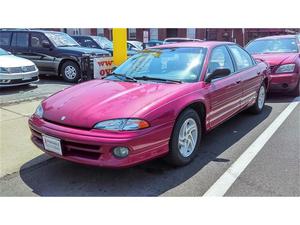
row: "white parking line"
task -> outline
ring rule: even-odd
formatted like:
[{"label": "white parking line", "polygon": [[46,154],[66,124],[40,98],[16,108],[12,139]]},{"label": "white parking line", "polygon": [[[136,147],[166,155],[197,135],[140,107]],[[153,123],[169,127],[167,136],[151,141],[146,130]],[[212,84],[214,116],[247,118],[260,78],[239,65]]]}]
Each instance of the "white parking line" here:
[{"label": "white parking line", "polygon": [[246,150],[225,172],[206,192],[203,196],[223,196],[228,190],[239,176],[259,152],[272,136],[281,125],[296,107],[300,100],[299,96],[292,101],[269,126]]}]

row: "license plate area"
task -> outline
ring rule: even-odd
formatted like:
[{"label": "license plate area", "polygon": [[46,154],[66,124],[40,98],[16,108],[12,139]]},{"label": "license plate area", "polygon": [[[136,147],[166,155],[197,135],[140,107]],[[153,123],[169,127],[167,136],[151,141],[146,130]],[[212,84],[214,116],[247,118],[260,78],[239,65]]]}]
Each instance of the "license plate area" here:
[{"label": "license plate area", "polygon": [[62,155],[62,153],[61,140],[57,138],[42,134],[44,135],[42,135],[43,139],[43,143],[46,150],[57,154]]}]

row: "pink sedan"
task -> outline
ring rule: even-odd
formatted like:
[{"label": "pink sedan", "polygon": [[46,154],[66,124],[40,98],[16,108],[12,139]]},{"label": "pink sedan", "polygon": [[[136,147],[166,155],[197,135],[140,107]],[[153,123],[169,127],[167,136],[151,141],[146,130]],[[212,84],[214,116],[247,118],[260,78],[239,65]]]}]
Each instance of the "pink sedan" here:
[{"label": "pink sedan", "polygon": [[272,36],[261,38],[256,39],[251,42],[246,46],[246,50],[253,55],[254,58],[262,60],[266,62],[270,65],[271,72],[270,91],[280,93],[290,93],[297,97],[300,93],[300,40],[294,35],[283,35],[279,36]]},{"label": "pink sedan", "polygon": [[267,64],[255,61],[246,51],[234,43],[224,42],[187,42],[158,46],[145,50],[131,57],[106,78],[82,83],[57,93],[43,101],[29,120],[29,124],[32,134],[32,140],[40,149],[53,156],[80,163],[104,167],[125,167],[135,165],[154,158],[163,157],[169,162],[179,166],[187,164],[192,161],[199,149],[199,145],[204,132],[207,132],[241,111],[247,109],[255,113],[260,113],[264,107],[266,92],[268,87]]}]

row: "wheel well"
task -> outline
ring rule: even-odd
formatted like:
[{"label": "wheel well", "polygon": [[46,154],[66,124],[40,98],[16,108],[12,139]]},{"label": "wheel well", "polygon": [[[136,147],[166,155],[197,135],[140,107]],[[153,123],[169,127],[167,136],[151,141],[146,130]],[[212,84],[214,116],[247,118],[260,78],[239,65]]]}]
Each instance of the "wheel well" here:
[{"label": "wheel well", "polygon": [[265,85],[266,89],[267,91],[268,89],[268,79],[266,77],[263,81]]},{"label": "wheel well", "polygon": [[62,73],[61,69],[62,71],[62,67],[65,62],[70,61],[76,63],[80,70],[80,66],[77,61],[70,59],[63,59],[60,63],[58,69],[58,74],[60,77]]},{"label": "wheel well", "polygon": [[206,111],[204,103],[200,102],[197,102],[193,103],[189,105],[182,110],[179,115],[185,110],[189,108],[190,108],[196,111],[199,116],[199,117],[201,121],[202,131],[205,132],[206,130]]}]

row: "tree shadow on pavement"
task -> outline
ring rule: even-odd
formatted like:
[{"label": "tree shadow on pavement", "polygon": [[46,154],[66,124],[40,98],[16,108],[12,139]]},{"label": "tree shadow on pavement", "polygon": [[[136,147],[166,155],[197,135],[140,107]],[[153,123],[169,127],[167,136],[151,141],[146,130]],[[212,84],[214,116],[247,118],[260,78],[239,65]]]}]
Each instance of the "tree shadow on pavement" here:
[{"label": "tree shadow on pavement", "polygon": [[[130,168],[117,170],[85,166],[54,158],[47,161],[25,169],[26,165],[32,161],[25,164],[20,171],[20,175],[23,182],[31,188],[33,192],[41,196],[157,196],[179,185],[187,180],[197,173],[206,165],[212,161],[222,164],[228,162],[228,159],[217,158],[221,154],[237,142],[268,117],[272,110],[272,107],[266,105],[265,110],[259,115],[253,115],[243,112],[229,120],[209,133],[205,135],[201,144],[201,150],[192,163],[184,167],[175,168],[168,165],[159,159]],[[37,158],[32,160],[39,160]]]}]

